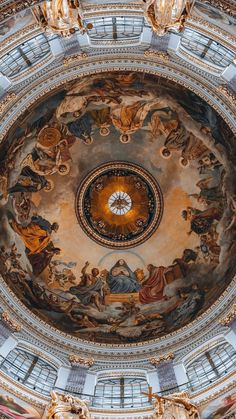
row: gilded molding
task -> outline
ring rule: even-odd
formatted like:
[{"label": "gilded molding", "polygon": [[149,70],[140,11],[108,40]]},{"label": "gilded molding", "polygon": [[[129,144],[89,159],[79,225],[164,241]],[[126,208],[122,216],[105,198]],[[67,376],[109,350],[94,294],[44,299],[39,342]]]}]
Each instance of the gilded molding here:
[{"label": "gilded molding", "polygon": [[79,356],[75,354],[70,354],[69,356],[69,360],[71,364],[71,365],[76,366],[82,365],[90,367],[94,365],[94,359],[92,358],[84,358]]},{"label": "gilded molding", "polygon": [[9,313],[5,311],[1,313],[1,319],[7,326],[12,332],[20,332],[22,328],[22,326],[20,325],[12,319],[10,318]]},{"label": "gilded molding", "polygon": [[6,94],[2,100],[0,102],[0,115],[3,114],[8,107],[17,97],[16,93],[12,92]]},{"label": "gilded molding", "polygon": [[173,360],[175,356],[174,355],[173,353],[169,353],[169,354],[164,355],[157,358],[154,357],[149,359],[150,363],[155,366],[160,364],[164,362],[168,362]]},{"label": "gilded molding", "polygon": [[224,326],[228,326],[234,319],[236,316],[236,304],[233,304],[233,306],[229,312],[224,318],[220,319],[219,323]]}]

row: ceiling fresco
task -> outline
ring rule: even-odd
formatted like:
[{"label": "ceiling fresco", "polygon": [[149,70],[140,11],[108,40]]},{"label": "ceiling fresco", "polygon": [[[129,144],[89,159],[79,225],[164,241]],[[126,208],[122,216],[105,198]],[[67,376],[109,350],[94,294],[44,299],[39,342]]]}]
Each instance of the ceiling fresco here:
[{"label": "ceiling fresco", "polygon": [[[141,342],[160,337],[176,330],[194,320],[215,302],[230,282],[235,272],[235,213],[234,166],[235,138],[220,116],[205,102],[193,93],[174,83],[154,76],[137,73],[114,72],[95,75],[76,80],[28,110],[19,120],[1,145],[0,180],[1,184],[0,271],[4,279],[20,300],[43,320],[67,333],[88,341],[113,344]],[[133,235],[141,239],[132,243]]]}]

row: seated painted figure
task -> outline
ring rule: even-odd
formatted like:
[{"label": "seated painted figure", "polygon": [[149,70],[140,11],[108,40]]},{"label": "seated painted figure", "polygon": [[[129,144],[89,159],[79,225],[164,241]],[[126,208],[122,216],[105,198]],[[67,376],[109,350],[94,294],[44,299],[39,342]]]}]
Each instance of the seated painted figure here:
[{"label": "seated painted figure", "polygon": [[140,287],[140,285],[137,280],[135,275],[128,266],[126,262],[125,261],[121,259],[112,267],[109,273],[108,278],[108,284],[110,288],[110,292],[114,294],[125,293],[134,293],[139,291]]}]

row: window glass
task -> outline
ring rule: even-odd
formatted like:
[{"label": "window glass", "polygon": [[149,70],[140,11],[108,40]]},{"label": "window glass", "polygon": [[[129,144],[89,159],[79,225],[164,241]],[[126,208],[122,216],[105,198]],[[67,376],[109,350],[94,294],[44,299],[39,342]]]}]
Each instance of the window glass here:
[{"label": "window glass", "polygon": [[234,57],[234,53],[215,41],[195,31],[189,29],[185,29],[181,39],[181,45],[193,54],[206,61],[210,62],[215,65],[222,67],[226,67],[232,62]]},{"label": "window glass", "polygon": [[92,19],[87,21],[85,24],[92,23],[93,28],[87,31],[91,40],[113,40],[129,38],[139,38],[143,30],[144,24],[144,19],[140,17],[134,17],[126,16],[124,17],[104,17]]},{"label": "window glass", "polygon": [[56,369],[43,360],[38,358],[36,355],[28,353],[23,350],[19,349],[15,349],[9,353],[5,359],[3,357],[0,361],[0,366],[1,370],[16,380],[22,383],[28,387],[40,392],[44,394],[49,394],[55,383],[57,377],[57,373]]},{"label": "window glass", "polygon": [[211,349],[203,354],[190,364],[188,365],[187,369],[187,373],[190,384],[190,387],[193,391],[210,384],[218,378],[223,375],[235,368],[236,362],[236,352],[231,345],[226,343],[223,343]]},{"label": "window glass", "polygon": [[46,37],[42,33],[34,38],[25,42],[5,55],[0,61],[0,72],[9,77],[13,77],[35,64],[45,57],[50,51],[50,47]]}]

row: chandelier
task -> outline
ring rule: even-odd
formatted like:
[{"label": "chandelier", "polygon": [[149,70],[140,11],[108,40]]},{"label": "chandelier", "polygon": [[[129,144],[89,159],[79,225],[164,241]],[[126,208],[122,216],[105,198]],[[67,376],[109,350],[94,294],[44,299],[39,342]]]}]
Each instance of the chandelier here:
[{"label": "chandelier", "polygon": [[144,4],[144,14],[146,19],[151,26],[153,30],[158,36],[162,36],[170,30],[174,30],[178,32],[182,31],[186,20],[189,16],[195,0],[143,0]]},{"label": "chandelier", "polygon": [[[46,0],[39,5],[34,8],[34,13],[37,19],[40,24],[44,29],[48,29],[52,32],[64,36],[69,36],[75,33],[76,29],[82,33],[86,32],[83,22],[83,13],[82,9],[78,0]],[[87,29],[91,29],[91,24]]]}]

